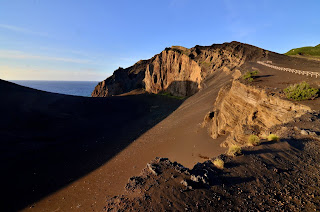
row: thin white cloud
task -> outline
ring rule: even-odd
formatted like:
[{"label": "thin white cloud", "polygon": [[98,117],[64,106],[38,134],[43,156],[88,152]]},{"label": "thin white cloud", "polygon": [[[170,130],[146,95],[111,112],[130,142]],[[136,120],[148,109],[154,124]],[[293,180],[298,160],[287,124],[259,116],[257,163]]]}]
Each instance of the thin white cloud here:
[{"label": "thin white cloud", "polygon": [[20,51],[8,50],[0,50],[0,58],[13,59],[30,59],[37,60],[54,61],[67,62],[72,63],[87,64],[92,62],[90,60],[80,59],[71,58],[59,57],[54,57],[38,55],[35,55],[28,53]]},{"label": "thin white cloud", "polygon": [[73,70],[55,69],[56,68],[51,69],[27,67],[19,67],[4,65],[0,65],[0,79],[9,80],[59,80],[82,81],[82,80],[89,81],[100,81],[106,78],[108,74],[94,71],[90,69],[86,69],[77,71]]},{"label": "thin white cloud", "polygon": [[34,31],[29,29],[16,26],[12,25],[2,24],[0,24],[0,28],[16,32],[27,34],[35,35],[44,36],[48,36],[48,34],[40,32]]}]

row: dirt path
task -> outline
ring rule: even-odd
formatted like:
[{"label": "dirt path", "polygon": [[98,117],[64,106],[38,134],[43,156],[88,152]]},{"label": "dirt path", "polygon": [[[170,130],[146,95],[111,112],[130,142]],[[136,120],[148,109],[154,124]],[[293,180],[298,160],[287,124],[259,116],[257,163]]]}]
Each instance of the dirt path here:
[{"label": "dirt path", "polygon": [[320,77],[320,73],[318,72],[305,71],[293,69],[289,68],[281,67],[273,65],[272,66],[272,61],[267,61],[265,62],[261,61],[257,61],[257,63],[263,65],[277,70],[284,71],[291,73],[313,77],[314,76],[316,78]]}]

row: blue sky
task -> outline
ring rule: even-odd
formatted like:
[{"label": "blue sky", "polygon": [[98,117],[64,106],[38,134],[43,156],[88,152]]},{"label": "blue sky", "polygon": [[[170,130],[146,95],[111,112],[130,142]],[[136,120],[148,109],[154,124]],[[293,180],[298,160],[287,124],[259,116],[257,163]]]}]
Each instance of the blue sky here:
[{"label": "blue sky", "polygon": [[275,52],[284,53],[292,48],[304,46],[313,46],[320,43],[320,0],[241,0],[147,0],[143,1],[123,0],[112,1],[100,0],[0,0],[0,78],[8,80],[102,80],[111,75],[113,71],[119,67],[127,67],[132,65],[140,59],[147,59],[160,52],[166,47],[177,45],[192,47],[196,45],[208,45],[236,40],[258,46]]}]

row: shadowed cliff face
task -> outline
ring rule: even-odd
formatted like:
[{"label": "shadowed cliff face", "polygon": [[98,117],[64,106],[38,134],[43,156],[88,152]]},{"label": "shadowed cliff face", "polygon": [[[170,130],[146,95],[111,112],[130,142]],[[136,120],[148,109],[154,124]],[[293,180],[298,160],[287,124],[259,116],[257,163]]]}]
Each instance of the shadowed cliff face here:
[{"label": "shadowed cliff face", "polygon": [[113,75],[98,84],[95,88],[92,94],[93,97],[103,97],[122,94],[138,88],[143,88],[143,80],[145,76],[145,71],[148,61],[140,61],[133,66],[132,66],[126,69],[120,68],[115,71],[114,71]]},{"label": "shadowed cliff face", "polygon": [[[120,68],[113,73],[113,75],[98,84],[92,94],[93,97],[102,97],[123,94],[138,88],[144,88],[147,92],[154,93],[158,93],[162,91],[168,92],[176,96],[188,96],[192,95],[202,88],[202,83],[209,75],[218,70],[230,72],[236,69],[248,61],[254,61],[267,55],[266,51],[250,45],[237,42],[230,42],[232,43],[216,44],[209,46],[196,46],[190,49],[178,46],[167,48],[159,54],[148,60],[140,61],[128,68],[124,69]],[[175,82],[187,82],[185,83],[173,83]]]}]

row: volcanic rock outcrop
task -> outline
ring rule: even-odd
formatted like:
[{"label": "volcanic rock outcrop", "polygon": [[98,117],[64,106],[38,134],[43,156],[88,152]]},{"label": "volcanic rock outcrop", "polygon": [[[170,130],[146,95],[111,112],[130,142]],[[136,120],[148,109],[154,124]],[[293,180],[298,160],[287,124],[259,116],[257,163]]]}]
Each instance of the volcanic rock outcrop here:
[{"label": "volcanic rock outcrop", "polygon": [[209,130],[211,137],[215,139],[220,135],[230,134],[222,146],[228,146],[229,144],[238,143],[242,144],[246,142],[249,136],[253,134],[263,137],[269,134],[269,130],[274,126],[290,122],[295,118],[299,117],[312,110],[309,107],[286,100],[282,99],[279,97],[267,94],[265,90],[241,83],[239,80],[234,80],[231,85],[221,89],[215,103],[213,112],[208,113],[204,120],[204,125],[209,126]]},{"label": "volcanic rock outcrop", "polygon": [[113,75],[98,84],[92,94],[93,97],[103,97],[122,94],[140,88],[142,88],[151,93],[168,92],[173,95],[178,96],[188,96],[192,95],[202,88],[202,82],[211,74],[217,70],[232,71],[236,69],[248,61],[255,61],[266,56],[267,51],[261,49],[250,45],[237,42],[230,42],[232,43],[216,44],[209,46],[196,46],[190,49],[178,46],[167,48],[159,54],[148,60],[141,60],[132,66],[125,69],[120,68],[113,73]]}]

